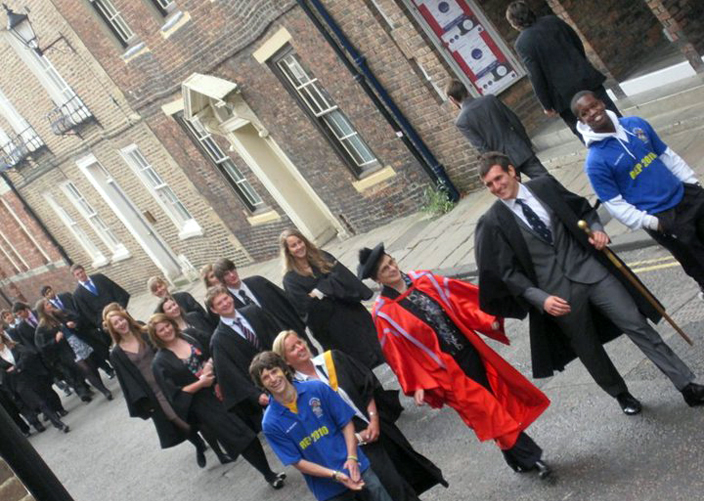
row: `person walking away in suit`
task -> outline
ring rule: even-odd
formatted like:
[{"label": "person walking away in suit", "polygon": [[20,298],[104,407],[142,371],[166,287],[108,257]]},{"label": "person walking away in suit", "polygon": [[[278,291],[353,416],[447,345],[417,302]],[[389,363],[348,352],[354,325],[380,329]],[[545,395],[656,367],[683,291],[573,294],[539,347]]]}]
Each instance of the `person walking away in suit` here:
[{"label": "person walking away in suit", "polygon": [[515,48],[526,69],[535,93],[547,117],[560,116],[573,133],[583,142],[582,136],[577,129],[577,119],[570,107],[570,102],[575,93],[583,89],[591,90],[606,103],[606,107],[621,117],[620,112],[606,92],[603,85],[606,77],[592,66],[586,56],[583,44],[575,31],[565,22],[556,16],[551,15],[538,18],[524,0],[513,1],[506,9],[506,19],[520,33],[515,43]]},{"label": "person walking away in suit", "polygon": [[493,94],[489,94],[474,98],[470,96],[468,90],[460,81],[453,79],[444,87],[448,98],[460,111],[454,124],[480,153],[491,151],[500,151],[510,157],[513,165],[517,165],[517,171],[531,178],[548,174],[546,169],[534,153],[532,143],[523,125],[514,112]]}]

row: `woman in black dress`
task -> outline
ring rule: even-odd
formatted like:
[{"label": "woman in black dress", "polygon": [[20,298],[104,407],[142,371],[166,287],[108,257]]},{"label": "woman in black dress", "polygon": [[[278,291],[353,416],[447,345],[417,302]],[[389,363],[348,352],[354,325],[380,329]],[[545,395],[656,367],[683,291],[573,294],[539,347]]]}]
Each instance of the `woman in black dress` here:
[{"label": "woman in black dress", "polygon": [[[175,446],[187,439],[195,446],[197,463],[201,467],[206,467],[205,444],[198,434],[196,429],[178,417],[157,384],[151,367],[156,351],[149,341],[146,328],[141,325],[120,307],[106,313],[105,318],[107,329],[114,343],[110,358],[121,386],[130,416],[143,419],[151,419],[156,429],[161,447],[166,448]],[[211,444],[215,453],[222,464],[231,462],[233,458],[222,452],[214,439]]]},{"label": "woman in black dress", "polygon": [[[49,376],[37,353],[30,349],[0,336],[0,383],[16,393],[33,413],[42,412],[49,420],[55,428],[66,433],[70,431],[69,426],[62,422],[58,414],[54,411],[49,403],[51,396],[47,393],[53,390],[46,384],[46,380]],[[44,428],[40,425],[37,429]]]},{"label": "woman in black dress", "polygon": [[205,318],[199,313],[194,311],[188,312],[184,311],[173,297],[163,297],[158,304],[155,313],[162,313],[176,322],[181,332],[190,335],[200,335],[205,337],[209,340],[213,333],[213,329]]},{"label": "woman in black dress", "polygon": [[361,301],[371,299],[373,293],[348,269],[328,253],[321,251],[296,229],[287,229],[280,235],[280,245],[284,268],[283,284],[314,337],[322,346],[324,350],[337,349],[355,358],[369,368],[374,368],[384,362],[372,317]]},{"label": "woman in black dress", "polygon": [[385,391],[371,370],[352,358],[337,350],[328,351],[314,358],[306,342],[298,337],[294,331],[284,331],[274,340],[272,350],[283,358],[293,369],[294,379],[299,381],[320,380],[335,390],[356,412],[353,422],[357,436],[363,451],[369,459],[373,469],[394,501],[418,501],[419,495],[438,484],[448,485],[437,466],[415,450],[395,423],[403,409],[398,401],[398,391]]},{"label": "woman in black dress", "polygon": [[92,347],[82,340],[75,332],[76,320],[69,315],[53,306],[49,300],[43,299],[37,302],[36,309],[39,320],[35,336],[35,342],[38,348],[44,353],[52,352],[51,356],[56,357],[64,373],[69,371],[74,372],[76,367],[80,373],[79,377],[81,381],[85,378],[109,400],[113,400],[112,393],[104,384],[98,371],[98,363],[95,352]]},{"label": "woman in black dress", "polygon": [[176,323],[163,314],[154,314],[148,322],[149,339],[159,349],[151,364],[157,383],[179,417],[190,424],[215,436],[232,458],[236,458],[240,454],[263,475],[266,481],[277,490],[284,486],[285,473],[277,474],[271,470],[261,444],[255,433],[235,414],[227,412],[218,398],[214,389],[215,380],[207,342],[181,333]]}]

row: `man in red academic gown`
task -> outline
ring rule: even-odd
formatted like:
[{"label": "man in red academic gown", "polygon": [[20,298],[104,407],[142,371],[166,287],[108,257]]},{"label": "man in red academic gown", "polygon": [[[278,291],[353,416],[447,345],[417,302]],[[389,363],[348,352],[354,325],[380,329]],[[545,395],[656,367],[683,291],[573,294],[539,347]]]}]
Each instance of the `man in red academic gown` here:
[{"label": "man in red academic gown", "polygon": [[515,471],[537,470],[541,478],[547,477],[552,470],[541,460],[542,450],[524,431],[549,405],[548,398],[515,369],[483,342],[475,330],[502,343],[510,344],[504,333],[502,319],[483,313],[478,307],[478,289],[471,284],[438,276],[426,271],[402,273],[393,258],[384,252],[383,243],[372,249],[361,249],[358,277],[374,279],[384,287],[374,306],[373,316],[385,358],[397,376],[405,395],[413,396],[417,405],[427,404],[437,408],[447,405],[453,408],[482,441],[493,439],[502,451],[506,461]]}]

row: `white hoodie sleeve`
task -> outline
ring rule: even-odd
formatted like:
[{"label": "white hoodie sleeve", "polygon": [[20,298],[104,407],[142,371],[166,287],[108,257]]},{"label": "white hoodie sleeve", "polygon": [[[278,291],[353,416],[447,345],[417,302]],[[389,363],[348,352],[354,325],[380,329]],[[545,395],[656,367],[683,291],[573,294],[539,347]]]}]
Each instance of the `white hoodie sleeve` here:
[{"label": "white hoodie sleeve", "polygon": [[691,184],[696,184],[698,180],[695,173],[681,157],[670,148],[668,147],[659,157],[665,166],[680,180],[684,183]]},{"label": "white hoodie sleeve", "polygon": [[633,230],[642,228],[657,231],[659,223],[658,218],[638,209],[633,205],[628,203],[620,194],[610,200],[603,203],[611,215],[623,224]]}]

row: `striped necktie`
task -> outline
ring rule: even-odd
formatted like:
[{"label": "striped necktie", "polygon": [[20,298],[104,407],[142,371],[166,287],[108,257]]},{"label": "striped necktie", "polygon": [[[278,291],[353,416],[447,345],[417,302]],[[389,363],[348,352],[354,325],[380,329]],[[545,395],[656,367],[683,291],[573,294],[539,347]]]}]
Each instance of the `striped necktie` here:
[{"label": "striped necktie", "polygon": [[261,350],[261,345],[256,335],[252,330],[245,326],[240,317],[238,316],[234,321],[234,322],[240,330],[240,331],[244,336],[257,350]]}]

